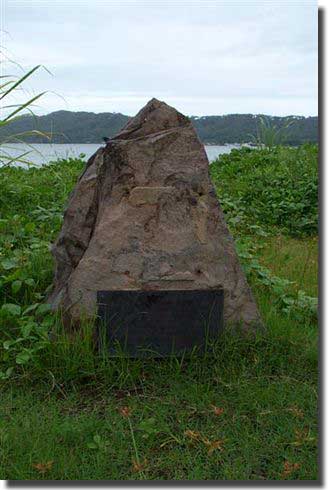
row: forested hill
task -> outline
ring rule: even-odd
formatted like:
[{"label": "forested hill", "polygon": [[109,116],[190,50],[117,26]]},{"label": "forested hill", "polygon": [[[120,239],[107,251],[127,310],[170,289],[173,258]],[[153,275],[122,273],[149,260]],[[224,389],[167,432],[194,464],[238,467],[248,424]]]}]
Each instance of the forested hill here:
[{"label": "forested hill", "polygon": [[[128,121],[129,117],[119,113],[101,113],[59,111],[43,116],[35,116],[27,115],[0,129],[0,140],[7,136],[33,130],[38,130],[52,134],[52,143],[101,143],[103,137],[110,137],[116,134]],[[251,136],[256,134],[259,116],[250,114],[231,114],[233,115],[191,117],[192,122],[202,142],[208,144],[245,143],[251,141]],[[293,117],[293,122],[288,129],[287,144],[297,145],[307,142],[318,142],[318,118],[297,116],[281,117],[267,116],[272,123],[280,127]],[[37,143],[49,141],[34,135],[29,137],[24,137],[24,141]]]},{"label": "forested hill", "polygon": [[[205,143],[217,144],[232,143],[244,143],[252,141],[251,135],[256,135],[259,122],[260,115],[244,114],[230,114],[232,115],[215,116],[193,117],[192,121],[200,139]],[[292,122],[286,131],[286,139],[285,143],[292,145],[299,145],[306,142],[318,142],[318,117],[312,117],[293,116],[281,117],[266,116],[272,125],[276,125],[278,129],[292,119]]]}]

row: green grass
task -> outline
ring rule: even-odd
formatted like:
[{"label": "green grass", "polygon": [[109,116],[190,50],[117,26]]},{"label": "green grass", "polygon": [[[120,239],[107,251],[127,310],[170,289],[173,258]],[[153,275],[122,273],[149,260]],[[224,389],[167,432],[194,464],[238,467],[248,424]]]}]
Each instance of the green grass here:
[{"label": "green grass", "polygon": [[[270,330],[269,335],[256,341],[228,337],[220,341],[213,357],[165,361],[113,361],[106,374],[95,370],[87,376],[81,374],[88,364],[86,358],[79,368],[83,371],[72,379],[64,371],[52,373],[48,368],[39,379],[27,377],[16,386],[8,381],[3,397],[1,418],[2,454],[0,474],[5,479],[139,479],[143,476],[133,471],[132,463],[135,453],[128,422],[118,410],[126,405],[132,410],[131,419],[140,461],[148,460],[143,471],[146,479],[230,479],[234,480],[281,479],[285,461],[301,466],[286,478],[316,480],[317,397],[316,374],[317,369],[315,331],[310,325],[303,326],[303,332],[298,324],[277,315],[275,310],[268,307],[268,298],[260,297],[259,302]],[[187,430],[199,433],[203,440],[222,441],[223,450],[216,449],[208,455],[208,446],[200,440],[193,440],[185,434]],[[42,476],[32,465],[53,461],[52,469]],[[101,438],[100,448],[89,448],[96,434]],[[215,415],[212,405],[224,409],[221,415]]]},{"label": "green grass", "polygon": [[[41,170],[0,169],[2,192],[0,199],[0,302],[16,306],[8,312],[0,308],[0,372],[2,376],[0,415],[0,475],[1,479],[108,480],[318,480],[317,449],[317,405],[318,342],[316,317],[308,309],[306,301],[296,308],[288,306],[300,288],[309,296],[317,295],[317,238],[312,235],[297,237],[286,234],[287,227],[268,226],[247,215],[243,208],[238,212],[238,198],[231,189],[230,203],[224,202],[233,212],[226,211],[229,224],[237,242],[240,255],[268,331],[254,338],[227,331],[218,341],[211,355],[155,360],[110,359],[94,354],[90,325],[85,325],[85,335],[80,337],[63,334],[59,323],[56,337],[54,330],[54,318],[40,306],[51,283],[53,265],[48,246],[58,233],[65,201],[82,167],[82,161],[61,161]],[[231,184],[230,175],[221,174],[221,185],[226,177]],[[24,309],[32,305],[34,310],[24,315]]]},{"label": "green grass", "polygon": [[311,296],[318,296],[318,237],[309,237],[306,239],[297,239],[280,235],[278,235],[262,241],[262,246],[259,252],[260,262],[271,270],[274,275],[288,279],[294,282],[293,290],[301,289]]}]

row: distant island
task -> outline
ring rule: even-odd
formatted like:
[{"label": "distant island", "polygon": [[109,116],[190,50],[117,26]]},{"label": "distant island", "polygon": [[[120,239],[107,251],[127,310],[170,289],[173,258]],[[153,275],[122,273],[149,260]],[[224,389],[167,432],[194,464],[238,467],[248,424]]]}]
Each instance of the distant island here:
[{"label": "distant island", "polygon": [[[104,113],[58,111],[42,116],[27,115],[0,129],[0,138],[34,130],[51,133],[51,143],[101,143],[104,137],[112,137],[126,124],[130,117],[119,113]],[[251,135],[255,135],[257,131],[257,124],[261,115],[245,114],[229,114],[231,115],[190,117],[200,139],[204,144],[221,145],[235,143],[247,143],[251,141]],[[266,116],[269,120],[279,128],[292,118],[293,122],[287,130],[286,144],[297,146],[306,142],[318,142],[318,117],[290,116],[284,117]],[[24,137],[24,141],[31,143],[46,143],[50,141],[35,135]]]}]

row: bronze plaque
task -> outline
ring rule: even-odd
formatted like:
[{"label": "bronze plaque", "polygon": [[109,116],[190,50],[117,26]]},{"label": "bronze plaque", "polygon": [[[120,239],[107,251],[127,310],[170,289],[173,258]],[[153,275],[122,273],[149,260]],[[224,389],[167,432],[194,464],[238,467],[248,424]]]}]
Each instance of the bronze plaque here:
[{"label": "bronze plaque", "polygon": [[174,355],[180,355],[186,352],[190,352],[196,348],[201,351],[216,338],[223,326],[223,316],[224,294],[222,289],[218,290],[131,291],[98,291],[97,295],[98,311],[98,338],[100,346],[107,348],[111,354],[117,355],[119,351],[131,357],[158,357]]}]

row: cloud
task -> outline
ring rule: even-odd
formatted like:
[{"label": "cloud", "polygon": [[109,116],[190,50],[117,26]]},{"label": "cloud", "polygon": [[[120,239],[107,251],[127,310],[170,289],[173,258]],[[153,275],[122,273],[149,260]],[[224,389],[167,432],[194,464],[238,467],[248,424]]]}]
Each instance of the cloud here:
[{"label": "cloud", "polygon": [[58,97],[48,95],[43,100],[43,112],[56,109],[99,111],[115,111],[134,114],[149,97],[156,96],[175,103],[188,114],[217,114],[237,112],[260,112],[276,114],[317,114],[317,7],[315,2],[284,2],[244,1],[216,2],[205,0],[201,3],[180,1],[163,3],[123,1],[119,3],[95,0],[92,4],[82,1],[59,2],[13,0],[7,4],[5,26],[11,37],[7,43],[13,57],[28,67],[42,62],[53,72],[53,78],[41,72],[33,81],[35,91],[49,89],[65,98],[66,104]]}]

